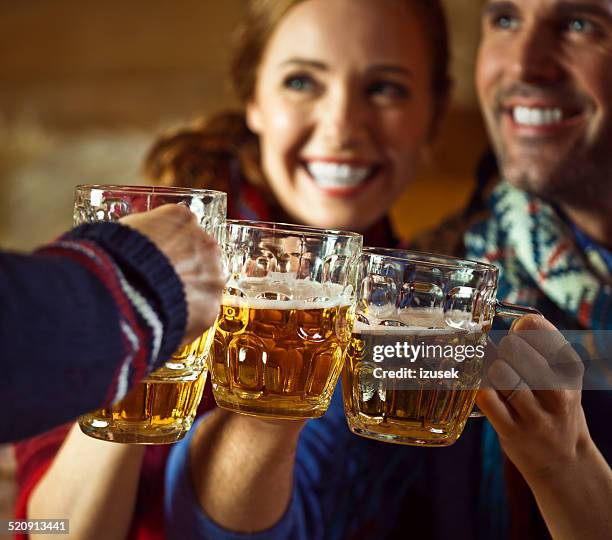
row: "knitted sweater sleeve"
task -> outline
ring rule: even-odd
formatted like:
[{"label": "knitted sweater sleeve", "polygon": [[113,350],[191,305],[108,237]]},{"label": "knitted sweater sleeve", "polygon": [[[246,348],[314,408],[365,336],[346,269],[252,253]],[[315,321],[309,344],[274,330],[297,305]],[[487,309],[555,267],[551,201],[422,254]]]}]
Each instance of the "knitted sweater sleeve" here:
[{"label": "knitted sweater sleeve", "polygon": [[145,237],[134,230],[116,223],[95,223],[80,226],[58,240],[29,255],[0,253],[0,362],[3,366],[0,381],[0,405],[7,413],[0,423],[0,442],[22,439],[73,419],[81,413],[121,399],[131,386],[169,357],[179,345],[186,326],[187,308],[182,284],[166,257]]}]

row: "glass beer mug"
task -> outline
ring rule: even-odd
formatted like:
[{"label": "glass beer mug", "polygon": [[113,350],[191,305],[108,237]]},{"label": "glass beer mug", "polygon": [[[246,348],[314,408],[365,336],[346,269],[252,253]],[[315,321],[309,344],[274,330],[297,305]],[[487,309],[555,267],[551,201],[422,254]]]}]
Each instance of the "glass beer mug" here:
[{"label": "glass beer mug", "polygon": [[[178,351],[158,370],[150,374],[117,403],[81,416],[78,420],[79,426],[84,433],[94,438],[122,443],[155,444],[171,443],[181,439],[191,427],[206,381],[205,357],[209,350],[213,334],[207,330],[203,335],[188,346]],[[226,193],[208,190],[146,186],[81,185],[75,188],[74,225],[97,221],[115,221],[126,215],[150,210],[165,204],[184,204],[195,214],[202,229],[217,238],[225,223],[226,211]]]},{"label": "glass beer mug", "polygon": [[347,350],[342,378],[344,407],[349,427],[353,433],[382,441],[424,446],[448,446],[458,439],[472,410],[483,375],[486,342],[495,314],[518,317],[539,311],[496,301],[498,270],[495,266],[472,261],[408,251],[364,248],[359,271],[355,328]]},{"label": "glass beer mug", "polygon": [[342,367],[343,355],[352,330],[357,264],[361,252],[362,238],[360,234],[292,225],[229,220],[226,226],[223,247],[230,278],[223,293],[220,312],[216,323],[213,344],[208,359],[215,400],[220,407],[246,414],[286,419],[322,417],[328,406]]}]

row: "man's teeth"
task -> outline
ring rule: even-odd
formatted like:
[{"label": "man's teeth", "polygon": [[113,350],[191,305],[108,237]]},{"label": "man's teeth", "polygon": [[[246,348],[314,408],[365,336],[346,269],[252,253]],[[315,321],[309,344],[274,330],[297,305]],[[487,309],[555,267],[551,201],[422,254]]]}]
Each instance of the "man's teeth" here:
[{"label": "man's teeth", "polygon": [[330,188],[348,188],[355,187],[362,183],[369,175],[372,169],[371,167],[356,166],[347,164],[342,164],[326,162],[311,162],[306,165],[308,171],[318,185]]},{"label": "man's teeth", "polygon": [[531,126],[542,126],[555,124],[561,122],[563,118],[563,111],[558,108],[533,108],[521,106],[518,106],[513,108],[513,118],[516,123],[519,124]]}]

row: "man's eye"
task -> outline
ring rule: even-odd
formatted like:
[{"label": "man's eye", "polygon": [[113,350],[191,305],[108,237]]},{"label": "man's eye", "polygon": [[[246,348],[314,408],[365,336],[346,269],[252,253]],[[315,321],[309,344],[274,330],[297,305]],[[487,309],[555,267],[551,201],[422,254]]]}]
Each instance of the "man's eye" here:
[{"label": "man's eye", "polygon": [[410,90],[403,85],[398,83],[386,81],[378,81],[371,84],[367,87],[367,94],[376,97],[381,97],[389,99],[403,99],[410,96]]},{"label": "man's eye", "polygon": [[316,89],[316,83],[313,78],[307,75],[292,75],[285,78],[283,82],[283,86],[288,89],[293,91],[300,92],[308,92],[312,91]]},{"label": "man's eye", "polygon": [[575,18],[569,20],[566,25],[564,25],[568,32],[583,33],[589,33],[587,34],[595,33],[598,27],[592,22],[588,20],[579,18]]}]

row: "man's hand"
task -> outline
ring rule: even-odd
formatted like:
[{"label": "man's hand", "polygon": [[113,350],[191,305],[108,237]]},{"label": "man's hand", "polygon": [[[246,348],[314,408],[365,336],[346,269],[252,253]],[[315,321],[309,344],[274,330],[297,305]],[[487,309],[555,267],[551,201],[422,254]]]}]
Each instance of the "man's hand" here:
[{"label": "man's hand", "polygon": [[560,332],[544,318],[530,315],[521,318],[513,326],[509,335],[502,340],[497,351],[497,358],[490,366],[488,377],[493,387],[479,392],[477,402],[497,432],[504,452],[520,471],[532,491],[552,537],[556,540],[573,540],[577,538],[609,538],[612,527],[609,510],[609,502],[612,497],[612,470],[591,439],[581,402],[582,361]]},{"label": "man's hand", "polygon": [[213,324],[218,314],[222,289],[224,282],[222,269],[220,248],[214,239],[203,231],[198,224],[195,215],[184,205],[165,205],[148,212],[129,215],[119,221],[123,224],[132,227],[150,239],[169,260],[183,284],[188,308],[188,321],[183,344],[191,343]]},{"label": "man's hand", "polygon": [[581,402],[581,385],[583,370],[581,359],[557,329],[543,317],[529,315],[521,318],[513,326],[509,334],[500,343],[496,353],[497,359],[491,364],[487,375],[492,388],[480,391],[477,401],[479,406],[489,419],[498,433],[504,451],[526,478],[541,474],[552,474],[570,465],[591,442]]}]

